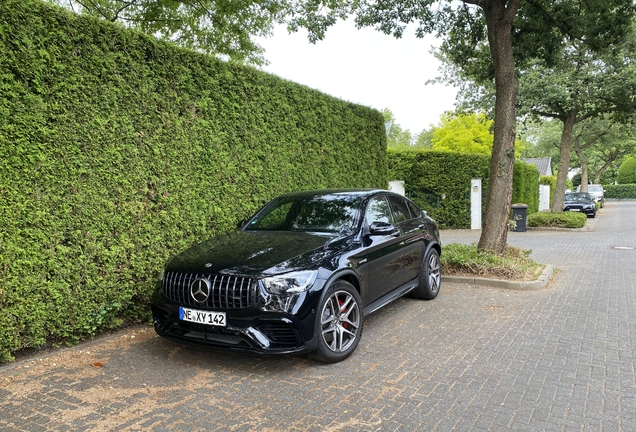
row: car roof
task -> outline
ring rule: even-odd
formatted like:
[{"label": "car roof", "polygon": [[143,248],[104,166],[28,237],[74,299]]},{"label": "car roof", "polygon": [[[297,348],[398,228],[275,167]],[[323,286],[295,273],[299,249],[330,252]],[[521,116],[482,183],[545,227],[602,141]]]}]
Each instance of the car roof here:
[{"label": "car roof", "polygon": [[342,195],[364,197],[374,195],[380,193],[384,193],[395,194],[387,190],[366,188],[342,188],[340,189],[327,189],[315,190],[299,191],[281,195],[281,197],[304,197],[328,195]]}]

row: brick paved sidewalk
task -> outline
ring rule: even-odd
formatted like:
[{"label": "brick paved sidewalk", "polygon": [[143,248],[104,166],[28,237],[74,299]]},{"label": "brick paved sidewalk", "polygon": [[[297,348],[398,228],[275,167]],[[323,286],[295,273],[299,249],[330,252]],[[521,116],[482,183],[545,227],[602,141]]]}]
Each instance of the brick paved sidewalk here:
[{"label": "brick paved sidewalk", "polygon": [[[92,343],[58,351],[0,368],[0,431],[120,430],[351,431],[511,431],[630,431],[636,429],[636,250],[615,247],[636,247],[636,202],[608,202],[586,232],[536,231],[510,234],[508,243],[531,250],[535,261],[554,264],[560,271],[546,289],[528,292],[446,283],[437,299],[429,302],[403,298],[367,318],[359,349],[347,361],[334,365],[322,365],[301,357],[260,357],[202,351],[158,338],[150,327],[135,327]],[[442,232],[443,242],[473,242],[474,232]]]}]

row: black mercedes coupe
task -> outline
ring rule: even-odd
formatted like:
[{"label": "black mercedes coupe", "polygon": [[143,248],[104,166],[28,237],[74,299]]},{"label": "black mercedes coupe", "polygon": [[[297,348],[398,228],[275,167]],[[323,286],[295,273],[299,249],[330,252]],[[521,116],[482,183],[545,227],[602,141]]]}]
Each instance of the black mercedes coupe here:
[{"label": "black mercedes coupe", "polygon": [[441,247],[437,223],[409,199],[385,190],[349,189],[298,192],[280,196],[266,205],[236,231],[207,240],[177,255],[167,263],[153,296],[151,305],[155,329],[161,336],[213,347],[267,353],[306,353],[320,361],[333,363],[345,359],[356,349],[361,337],[364,317],[407,293],[417,298],[431,300],[438,295],[441,281],[440,262]]}]

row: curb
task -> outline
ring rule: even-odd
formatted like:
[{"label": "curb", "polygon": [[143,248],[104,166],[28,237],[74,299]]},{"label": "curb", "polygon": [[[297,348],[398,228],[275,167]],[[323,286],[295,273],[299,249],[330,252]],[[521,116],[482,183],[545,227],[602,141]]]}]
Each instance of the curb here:
[{"label": "curb", "polygon": [[457,283],[475,284],[485,286],[517,290],[535,290],[545,288],[553,276],[554,274],[554,266],[549,264],[544,269],[540,276],[535,281],[513,281],[480,277],[454,276],[442,276],[442,281],[446,282]]},{"label": "curb", "polygon": [[554,227],[526,227],[527,232],[528,231],[552,231],[575,232],[586,232],[591,230],[586,223],[586,226],[580,228],[576,228]]},{"label": "curb", "polygon": [[584,232],[593,231],[597,220],[598,220],[598,214],[596,218],[589,218],[584,226],[580,228],[553,227],[544,226],[534,227],[527,226],[526,229],[528,231],[552,231],[575,232]]}]

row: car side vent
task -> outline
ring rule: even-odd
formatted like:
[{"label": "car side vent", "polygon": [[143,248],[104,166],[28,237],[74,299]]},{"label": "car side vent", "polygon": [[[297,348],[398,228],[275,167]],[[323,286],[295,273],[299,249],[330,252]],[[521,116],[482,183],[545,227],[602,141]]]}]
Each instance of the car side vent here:
[{"label": "car side vent", "polygon": [[272,322],[270,323],[262,323],[258,325],[258,329],[263,332],[270,341],[273,342],[276,347],[294,347],[301,343],[300,336],[295,328],[286,323]]},{"label": "car side vent", "polygon": [[237,276],[202,274],[174,272],[166,272],[162,282],[162,291],[167,298],[173,301],[196,308],[237,309],[247,308],[256,306],[259,302],[258,290],[256,281],[252,278]]}]

